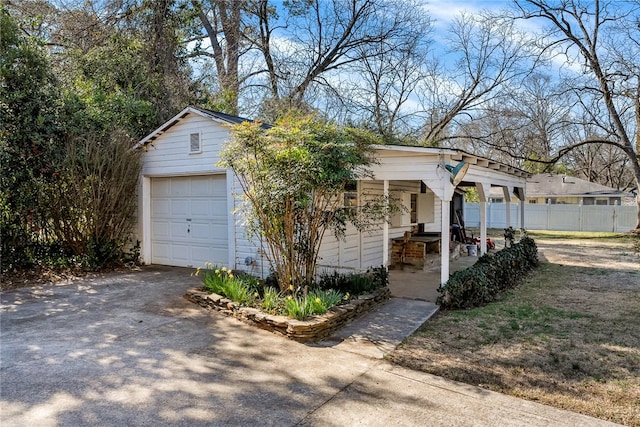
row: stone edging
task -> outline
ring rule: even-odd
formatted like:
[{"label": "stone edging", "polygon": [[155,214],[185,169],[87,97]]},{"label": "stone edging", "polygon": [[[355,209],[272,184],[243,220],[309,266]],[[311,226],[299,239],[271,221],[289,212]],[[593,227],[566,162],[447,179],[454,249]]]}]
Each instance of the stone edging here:
[{"label": "stone edging", "polygon": [[285,336],[298,342],[316,342],[331,336],[334,332],[349,322],[385,302],[390,298],[390,291],[388,287],[383,287],[369,294],[359,296],[342,305],[332,307],[325,314],[312,317],[304,321],[293,319],[286,316],[267,314],[256,308],[239,306],[241,305],[217,294],[205,292],[202,288],[192,288],[188,290],[184,297],[188,300],[203,307],[215,310],[230,317],[234,317],[259,327]]}]

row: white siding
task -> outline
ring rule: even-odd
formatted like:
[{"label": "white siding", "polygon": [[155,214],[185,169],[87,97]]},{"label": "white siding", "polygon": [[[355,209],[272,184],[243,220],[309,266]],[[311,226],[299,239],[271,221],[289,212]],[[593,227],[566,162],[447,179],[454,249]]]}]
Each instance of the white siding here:
[{"label": "white siding", "polygon": [[[215,165],[219,160],[219,153],[223,146],[229,140],[229,133],[228,129],[208,118],[193,114],[189,114],[174,126],[169,129],[153,142],[146,146],[147,151],[144,155],[143,176],[167,176],[200,175],[208,173],[224,171]],[[190,153],[190,137],[191,133],[199,133],[201,137],[202,152],[197,153]]]},{"label": "white siding", "polygon": [[[381,266],[383,262],[383,232],[382,223],[380,226],[368,231],[363,232],[361,236],[361,268],[365,269],[369,267]],[[363,193],[375,196],[383,196],[383,181],[362,181],[361,186]]]},{"label": "white siding", "polygon": [[[233,268],[245,271],[261,277],[267,277],[269,274],[269,264],[267,259],[264,255],[264,251],[261,247],[261,242],[252,240],[248,234],[245,224],[245,216],[243,212],[243,201],[241,198],[243,191],[237,178],[234,176],[232,213],[234,211],[235,233],[235,246],[234,263]],[[250,265],[246,265],[245,260],[248,258],[254,259],[254,263]]]},{"label": "white siding", "polygon": [[[325,236],[321,250],[320,271],[336,269],[352,269],[365,270],[370,267],[380,266],[383,262],[383,232],[381,223],[379,227],[359,233],[352,227],[349,227],[345,241],[339,241],[331,234]],[[389,187],[390,193],[420,193],[420,181],[391,181]],[[360,198],[364,195],[379,196],[383,195],[383,181],[360,181]],[[434,194],[434,222],[425,224],[425,232],[440,232],[441,205],[439,200]],[[390,227],[389,238],[391,239],[403,236],[405,231],[410,231],[412,226]],[[355,253],[359,253],[360,260],[359,262],[353,257]],[[427,187],[427,192],[431,192]]]}]

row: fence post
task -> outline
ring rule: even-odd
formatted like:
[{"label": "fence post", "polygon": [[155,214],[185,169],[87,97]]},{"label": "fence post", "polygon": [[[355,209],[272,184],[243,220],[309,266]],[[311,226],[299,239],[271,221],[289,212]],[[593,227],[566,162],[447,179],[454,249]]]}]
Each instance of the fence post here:
[{"label": "fence post", "polygon": [[584,211],[583,206],[581,203],[579,206],[579,231],[584,231]]}]

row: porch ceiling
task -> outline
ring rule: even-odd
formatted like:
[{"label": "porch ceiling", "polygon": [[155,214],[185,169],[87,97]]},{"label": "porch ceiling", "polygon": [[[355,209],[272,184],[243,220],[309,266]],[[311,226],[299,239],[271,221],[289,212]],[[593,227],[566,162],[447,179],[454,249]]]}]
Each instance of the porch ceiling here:
[{"label": "porch ceiling", "polygon": [[374,147],[378,153],[379,164],[374,167],[374,179],[387,179],[391,180],[398,179],[440,179],[448,173],[442,166],[462,161],[471,164],[461,186],[473,186],[476,181],[497,186],[525,187],[526,179],[531,175],[524,170],[460,150],[447,148],[413,147],[409,146],[379,145]]}]

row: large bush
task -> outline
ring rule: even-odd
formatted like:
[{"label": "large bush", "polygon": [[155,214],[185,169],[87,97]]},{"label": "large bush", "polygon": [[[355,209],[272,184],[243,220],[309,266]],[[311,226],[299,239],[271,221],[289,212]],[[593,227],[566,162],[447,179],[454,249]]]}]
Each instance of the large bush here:
[{"label": "large bush", "polygon": [[460,309],[481,306],[497,299],[501,292],[514,287],[519,284],[527,273],[539,264],[538,258],[537,247],[533,239],[526,237],[518,242],[494,254],[486,254],[479,258],[478,262],[469,268],[453,273],[447,283],[438,289],[439,295],[437,302],[442,308],[451,309]]},{"label": "large bush", "polygon": [[54,75],[42,42],[26,35],[2,5],[0,5],[0,244],[0,272],[10,269],[29,266],[34,253],[38,251],[36,242],[48,216],[48,206],[40,199],[43,192],[55,179],[55,163],[62,155],[60,137],[62,133],[59,122],[61,100],[58,81]]},{"label": "large bush", "polygon": [[141,169],[141,152],[130,150],[133,142],[124,132],[116,130],[107,138],[100,139],[88,138],[77,138],[68,142],[59,180],[49,191],[51,214],[50,229],[54,236],[61,242],[75,255],[85,255],[89,266],[97,268],[110,261],[120,258],[131,234],[136,219],[137,191],[138,179]]},{"label": "large bush", "polygon": [[[57,78],[42,40],[27,35],[0,4],[0,143],[0,273],[41,264],[56,266],[81,263],[86,267],[96,268],[123,255],[123,248],[130,236],[135,214],[136,190],[140,168],[140,154],[129,151],[134,140],[157,124],[142,102],[104,102],[103,91],[114,97],[124,92],[115,87],[99,88],[81,82],[80,75],[73,79]],[[127,70],[118,64],[113,69],[126,74]],[[73,83],[88,89],[83,92],[75,89]],[[95,70],[104,67],[86,67]],[[125,83],[131,80],[123,77]]]},{"label": "large bush", "polygon": [[369,134],[358,129],[344,128],[309,117],[287,117],[266,130],[260,123],[243,123],[232,127],[233,139],[222,152],[220,166],[232,169],[242,186],[248,229],[252,236],[259,238],[265,243],[267,257],[283,291],[290,287],[307,289],[315,277],[320,245],[327,231],[343,238],[347,222],[362,230],[387,218],[389,205],[380,197],[361,198],[358,207],[345,206],[342,196],[348,183],[368,175],[370,166],[374,161],[372,143],[378,141]]}]

